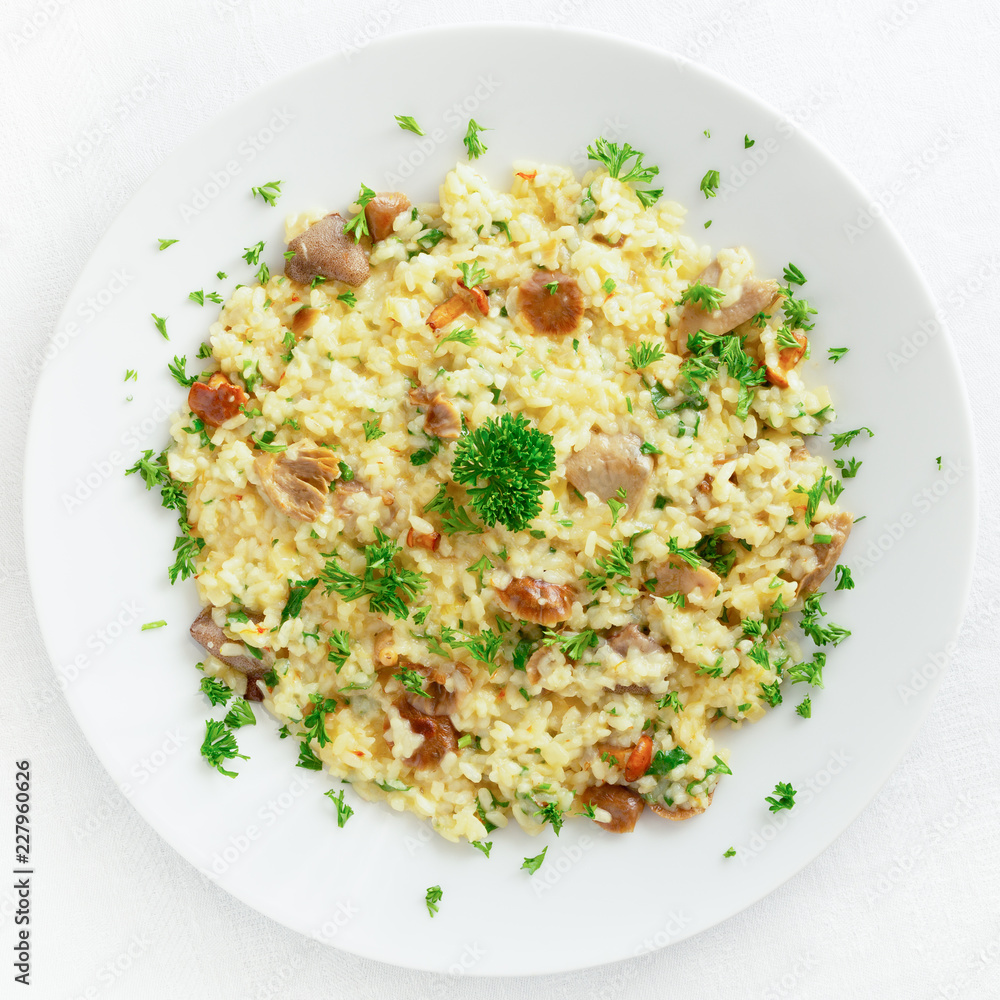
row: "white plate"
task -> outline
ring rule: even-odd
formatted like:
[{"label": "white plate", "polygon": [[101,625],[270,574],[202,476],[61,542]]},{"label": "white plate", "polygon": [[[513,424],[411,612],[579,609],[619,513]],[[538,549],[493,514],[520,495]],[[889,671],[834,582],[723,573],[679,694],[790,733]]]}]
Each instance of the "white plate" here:
[{"label": "white plate", "polygon": [[[867,213],[864,193],[790,122],[720,79],[662,52],[584,32],[493,25],[405,34],[307,68],[235,106],[170,157],[130,202],[91,256],[62,314],[34,405],[26,466],[26,529],[33,594],[51,657],[80,724],[108,769],[142,814],[184,857],[246,903],[288,926],[358,954],[425,970],[515,974],[563,971],[642,953],[710,927],[773,890],[823,850],[878,791],[929,708],[945,652],[957,629],[970,577],[976,511],[970,424],[953,356],[917,268],[888,225]],[[495,835],[492,857],[440,840],[415,818],[352,799],[357,815],[341,830],[322,791],[330,780],[295,767],[296,745],[276,738],[273,719],[240,731],[240,778],[231,781],[208,768],[198,754],[207,714],[186,629],[198,609],[193,584],[166,584],[175,521],[126,469],[144,448],[163,448],[167,414],[185,399],[165,370],[174,353],[194,354],[216,312],[187,301],[190,289],[229,289],[253,273],[240,259],[242,248],[266,238],[271,268],[279,266],[283,214],[313,206],[345,209],[361,183],[433,200],[441,178],[465,153],[461,140],[469,116],[485,126],[489,153],[476,164],[497,184],[508,184],[513,159],[533,158],[585,167],[585,145],[599,135],[630,142],[660,167],[665,193],[690,207],[688,231],[717,248],[744,242],[768,276],[792,260],[808,275],[807,296],[820,311],[813,341],[818,360],[834,345],[852,349],[836,368],[821,359],[811,377],[828,380],[842,417],[833,430],[868,424],[877,434],[851,449],[865,464],[842,501],[867,519],[858,525],[845,553],[858,589],[828,598],[829,613],[855,634],[830,656],[825,691],[813,690],[813,719],[796,717],[797,690],[761,723],[717,737],[732,749],[732,769],[706,815],[677,825],[646,816],[632,836],[615,837],[582,820],[533,840],[512,827]],[[795,810],[771,816],[763,800],[778,780],[800,789]],[[278,208],[250,198],[249,187],[283,179]],[[723,186],[714,201],[703,198],[698,182],[709,167],[720,170]],[[425,888],[437,884],[445,891],[439,914],[431,920],[424,906]],[[424,140],[395,126],[395,114],[413,114],[429,134]],[[519,867],[547,843],[548,860],[534,879]],[[168,316],[169,344],[156,335],[149,313]],[[142,633],[139,624],[159,618],[169,626]],[[138,383],[122,383],[126,368],[138,369]],[[158,236],[181,241],[159,253]]]}]

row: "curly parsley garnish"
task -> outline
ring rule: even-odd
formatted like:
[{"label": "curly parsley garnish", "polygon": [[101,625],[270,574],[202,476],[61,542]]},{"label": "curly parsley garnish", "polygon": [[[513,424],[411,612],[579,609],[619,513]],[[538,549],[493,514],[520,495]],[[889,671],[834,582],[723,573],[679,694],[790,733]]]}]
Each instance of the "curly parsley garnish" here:
[{"label": "curly parsley garnish", "polygon": [[222,765],[224,761],[237,758],[249,759],[246,755],[240,754],[236,739],[231,729],[222,720],[206,720],[206,734],[201,749],[201,753],[209,763],[222,774],[234,778],[238,776],[238,772],[226,770]]},{"label": "curly parsley garnish", "polygon": [[655,362],[665,357],[665,351],[662,345],[640,340],[638,344],[628,346],[628,353],[632,366],[636,371],[640,371]]},{"label": "curly parsley garnish", "polygon": [[323,794],[329,798],[335,805],[337,812],[337,824],[339,828],[343,828],[348,820],[354,813],[352,807],[344,801],[344,789],[340,789],[336,794],[333,789],[328,789]]},{"label": "curly parsley garnish", "polygon": [[486,525],[491,527],[499,521],[513,531],[523,530],[541,510],[540,498],[548,478],[555,469],[555,453],[552,438],[531,425],[523,416],[506,413],[502,417],[489,421],[458,441],[452,468],[452,475],[455,482],[466,486],[473,505]]},{"label": "curly parsley garnish", "polygon": [[441,900],[443,896],[443,892],[439,884],[428,888],[425,895],[425,903],[431,918],[438,912],[438,904]]},{"label": "curly parsley garnish", "polygon": [[789,810],[793,808],[796,791],[790,783],[784,782],[778,782],[775,787],[773,796],[766,796],[765,801],[769,803],[769,811],[776,812],[783,810]]},{"label": "curly parsley garnish", "polygon": [[489,148],[479,139],[479,134],[483,131],[492,130],[477,123],[474,119],[470,119],[468,125],[466,134],[463,140],[470,161],[478,158],[486,152]]}]

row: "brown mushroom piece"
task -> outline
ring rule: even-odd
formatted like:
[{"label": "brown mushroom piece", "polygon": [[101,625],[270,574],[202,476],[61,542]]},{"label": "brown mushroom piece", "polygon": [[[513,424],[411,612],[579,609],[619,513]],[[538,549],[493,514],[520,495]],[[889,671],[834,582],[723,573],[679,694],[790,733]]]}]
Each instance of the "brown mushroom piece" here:
[{"label": "brown mushroom piece", "polygon": [[507,611],[522,620],[545,626],[550,626],[569,618],[573,604],[574,592],[572,588],[561,584],[555,584],[527,577],[513,579],[507,587],[496,592],[500,603]]},{"label": "brown mushroom piece", "polygon": [[[211,655],[248,678],[248,692],[253,681],[264,676],[274,664],[274,653],[268,649],[260,649],[261,659],[249,654],[222,654],[223,645],[232,643],[245,645],[227,636],[224,629],[215,623],[211,607],[205,607],[189,628],[191,637]],[[248,613],[248,617],[256,623],[263,620],[263,615]],[[254,698],[248,693],[248,700],[260,700]]]},{"label": "brown mushroom piece", "polygon": [[416,672],[424,678],[423,687],[424,694],[408,691],[404,695],[405,701],[416,711],[434,716],[445,716],[456,709],[459,704],[471,689],[471,670],[465,663],[450,663],[448,669],[438,666],[429,666],[404,659],[400,664],[400,668]]},{"label": "brown mushroom piece", "polygon": [[461,435],[462,427],[461,416],[457,408],[441,392],[424,388],[416,388],[409,393],[410,401],[416,405],[426,406],[424,427],[427,434],[445,440],[455,440]]},{"label": "brown mushroom piece", "polygon": [[[728,333],[757,314],[771,307],[780,293],[780,287],[776,281],[759,279],[749,275],[743,282],[740,298],[729,306],[707,312],[694,302],[687,303],[681,312],[678,323],[674,329],[680,338],[686,339],[689,334],[702,330],[711,335],[719,335]],[[716,287],[721,276],[722,268],[717,258],[697,276],[694,283]]]},{"label": "brown mushroom piece", "polygon": [[607,822],[594,821],[600,826],[613,833],[625,833],[633,831],[636,823],[644,808],[644,801],[638,793],[628,787],[610,784],[602,784],[589,787],[579,794],[579,801],[596,808],[604,809],[611,815]]},{"label": "brown mushroom piece", "polygon": [[795,368],[804,356],[808,346],[808,340],[802,332],[794,332],[793,336],[798,346],[794,348],[788,347],[779,351],[778,358],[778,364],[776,368],[766,366],[766,377],[769,384],[782,388],[787,388],[789,384],[787,377],[788,372]]},{"label": "brown mushroom piece", "polygon": [[332,213],[312,225],[304,232],[289,242],[288,247],[295,255],[286,260],[285,273],[288,278],[306,285],[317,277],[340,281],[355,287],[360,285],[368,279],[370,271],[368,250],[356,242],[352,234],[344,232],[345,219],[337,213]]},{"label": "brown mushroom piece", "polygon": [[307,440],[302,440],[280,453],[265,453],[255,457],[254,466],[260,481],[260,490],[266,500],[278,511],[293,520],[316,521],[326,504],[330,484],[340,476],[339,464],[334,453]]},{"label": "brown mushroom piece", "polygon": [[364,210],[369,233],[373,241],[380,241],[393,234],[394,228],[393,224],[396,217],[410,207],[410,202],[406,195],[399,192],[381,192],[369,201]]},{"label": "brown mushroom piece", "polygon": [[578,327],[583,315],[585,306],[583,294],[575,278],[562,272],[537,269],[518,289],[518,307],[537,334],[564,335],[574,332]]},{"label": "brown mushroom piece", "polygon": [[710,804],[715,789],[708,794],[708,801],[706,805],[697,804],[688,808],[677,806],[666,807],[655,802],[649,802],[652,811],[659,816],[674,821],[681,821],[702,814]]},{"label": "brown mushroom piece", "polygon": [[566,463],[566,480],[582,494],[595,493],[602,502],[616,496],[619,489],[624,488],[629,509],[633,510],[641,498],[653,470],[653,459],[641,451],[642,439],[634,433],[608,434],[599,432],[592,434],[588,444],[568,457]]},{"label": "brown mushroom piece", "polygon": [[399,699],[394,704],[401,717],[405,720],[413,732],[423,737],[423,743],[411,756],[404,759],[404,763],[419,770],[437,766],[447,753],[458,751],[458,734],[448,715],[429,715],[415,708],[405,699]]},{"label": "brown mushroom piece", "polygon": [[664,596],[668,594],[680,592],[688,596],[698,591],[703,600],[715,594],[721,582],[720,577],[706,567],[702,566],[693,567],[678,557],[671,557],[666,564],[653,572],[656,582],[653,592],[656,596]]},{"label": "brown mushroom piece", "polygon": [[293,334],[297,343],[305,334],[317,321],[322,313],[320,309],[309,307],[303,307],[298,309],[292,319],[289,327]]},{"label": "brown mushroom piece", "polygon": [[[641,655],[665,652],[664,648],[644,633],[634,623],[612,631],[605,636],[605,640],[612,650],[620,656],[626,659],[630,649],[637,648]],[[617,684],[614,688],[615,693],[649,694],[649,689],[646,685],[634,684]]]},{"label": "brown mushroom piece", "polygon": [[837,562],[853,526],[853,517],[845,512],[839,512],[826,519],[826,523],[831,529],[831,543],[816,543],[812,547],[817,559],[817,566],[803,577],[798,584],[798,593],[803,596],[815,592],[833,569]]},{"label": "brown mushroom piece", "polygon": [[192,412],[208,426],[217,427],[238,414],[249,398],[243,388],[230,382],[223,373],[217,372],[212,375],[207,383],[195,382],[191,385],[188,396],[188,405]]}]

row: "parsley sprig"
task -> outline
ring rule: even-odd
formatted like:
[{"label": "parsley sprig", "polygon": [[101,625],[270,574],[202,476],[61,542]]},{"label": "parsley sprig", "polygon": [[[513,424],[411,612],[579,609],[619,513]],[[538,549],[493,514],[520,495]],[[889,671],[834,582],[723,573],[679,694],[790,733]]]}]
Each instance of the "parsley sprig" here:
[{"label": "parsley sprig", "polygon": [[362,577],[352,574],[340,565],[337,553],[324,553],[325,563],[321,576],[326,594],[335,593],[346,601],[353,601],[365,596],[369,596],[369,611],[374,614],[392,613],[396,619],[405,619],[409,613],[407,602],[412,600],[426,588],[427,581],[419,572],[398,567],[394,560],[401,547],[376,527],[376,541],[365,547],[366,566]]},{"label": "parsley sprig", "polygon": [[[611,177],[634,184],[650,182],[659,172],[658,166],[644,166],[643,161],[645,154],[632,148],[628,141],[620,145],[599,136],[593,144],[587,146],[588,159],[603,163],[606,167]],[[652,206],[662,195],[663,189],[635,190],[636,196],[645,207]]]},{"label": "parsley sprig", "polygon": [[356,201],[359,207],[359,212],[344,225],[343,232],[348,233],[353,233],[356,243],[360,241],[361,237],[369,234],[365,209],[369,202],[376,196],[376,192],[362,183]]}]

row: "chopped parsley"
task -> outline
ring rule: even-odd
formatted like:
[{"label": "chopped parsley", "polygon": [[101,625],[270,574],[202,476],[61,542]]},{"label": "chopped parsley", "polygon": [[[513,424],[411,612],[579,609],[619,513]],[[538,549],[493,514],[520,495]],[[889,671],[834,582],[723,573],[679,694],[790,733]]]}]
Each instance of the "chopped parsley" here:
[{"label": "chopped parsley", "polygon": [[808,695],[796,708],[795,710],[798,715],[803,718],[811,718],[811,699]]},{"label": "chopped parsley", "polygon": [[479,137],[479,134],[490,129],[479,124],[475,120],[470,118],[465,136],[463,142],[467,150],[469,161],[474,160],[478,158],[486,152],[488,148]]},{"label": "chopped parsley", "polygon": [[720,289],[696,281],[683,290],[679,299],[673,304],[680,306],[693,303],[704,311],[710,312],[717,309],[725,295]]},{"label": "chopped parsley", "polygon": [[734,847],[731,846],[724,852],[723,857],[728,858],[732,857],[736,855],[736,851]]},{"label": "chopped parsley", "polygon": [[839,348],[828,348],[828,358],[831,362],[836,363],[849,352],[850,348],[845,347]]},{"label": "chopped parsley", "polygon": [[628,353],[632,366],[636,371],[640,371],[655,362],[660,360],[666,355],[662,345],[640,340],[638,344],[628,346]]},{"label": "chopped parsley", "polygon": [[428,888],[425,895],[425,902],[428,912],[432,918],[438,911],[438,905],[443,896],[443,892],[439,884]]},{"label": "chopped parsley", "polygon": [[322,770],[322,763],[313,750],[308,740],[301,742],[299,746],[299,754],[296,766],[306,769],[319,771]]},{"label": "chopped parsley", "polygon": [[339,828],[343,828],[348,820],[354,813],[352,807],[344,801],[345,790],[342,788],[336,793],[331,789],[326,790],[323,794],[329,798],[335,805],[337,812],[337,824]]},{"label": "chopped parsley", "polygon": [[178,578],[184,581],[195,574],[195,558],[205,546],[205,539],[188,536],[180,536],[175,540],[173,551],[177,554],[174,562],[168,569],[168,574],[171,584],[175,584]]},{"label": "chopped parsley", "polygon": [[838,564],[835,568],[835,574],[837,581],[835,590],[852,590],[855,586],[850,569],[846,565]]},{"label": "chopped parsley", "polygon": [[[249,703],[245,698],[236,697],[224,719],[224,723],[233,730],[248,725],[256,725],[256,720]],[[253,679],[248,679],[248,685],[256,683]]]},{"label": "chopped parsley", "polygon": [[405,619],[409,613],[406,601],[412,600],[425,589],[427,581],[418,571],[398,568],[394,560],[401,547],[375,526],[376,541],[365,548],[366,565],[363,576],[359,577],[340,567],[337,553],[323,553],[326,562],[321,574],[326,594],[335,593],[345,601],[353,601],[365,596],[369,596],[369,611],[373,614],[391,613],[398,619]]},{"label": "chopped parsley", "polygon": [[489,274],[482,267],[477,260],[471,263],[465,262],[458,263],[459,270],[461,271],[463,284],[469,289],[481,284],[489,278]]},{"label": "chopped parsley", "polygon": [[620,487],[616,493],[615,497],[612,497],[607,500],[612,516],[612,528],[616,525],[622,510],[627,507],[626,497],[627,495],[625,487]]},{"label": "chopped parsley", "polygon": [[200,682],[200,689],[208,698],[211,704],[215,706],[226,703],[232,695],[232,690],[223,682],[213,677],[203,677]]},{"label": "chopped parsley", "polygon": [[596,558],[595,563],[600,572],[594,573],[585,570],[582,574],[582,578],[591,592],[595,592],[617,576],[630,577],[634,560],[634,551],[632,543],[627,544],[621,540],[614,540],[608,556]]},{"label": "chopped parsley", "polygon": [[826,653],[816,651],[811,660],[799,663],[789,667],[787,672],[790,680],[794,683],[804,682],[811,686],[823,688],[822,672],[826,662]]},{"label": "chopped parsley", "polygon": [[490,856],[490,852],[493,846],[492,841],[471,841],[471,846],[482,852],[488,859]]},{"label": "chopped parsley", "polygon": [[794,263],[789,263],[783,270],[783,278],[786,283],[790,285],[794,283],[801,286],[805,284],[807,280],[801,270]]},{"label": "chopped parsley", "polygon": [[303,602],[319,582],[318,577],[307,580],[293,581],[289,579],[289,594],[281,614],[279,625],[292,618],[298,617],[301,613]]},{"label": "chopped parsley", "polygon": [[145,631],[160,628],[166,626],[167,624],[166,620],[160,620],[146,623],[141,626],[141,631]]},{"label": "chopped parsley", "polygon": [[404,667],[392,676],[409,692],[424,698],[430,699],[432,695],[425,691],[424,686],[425,676],[417,670],[411,667]]},{"label": "chopped parsley", "polygon": [[187,376],[186,371],[186,355],[184,356],[175,356],[173,360],[168,366],[168,370],[177,383],[184,387],[189,387],[197,381],[197,376]]},{"label": "chopped parsley", "polygon": [[789,810],[793,808],[795,796],[797,793],[790,783],[784,782],[778,782],[775,787],[773,796],[765,796],[765,801],[769,803],[769,811],[776,812],[783,810]]},{"label": "chopped parsley", "polygon": [[831,435],[831,441],[833,444],[833,450],[836,451],[849,445],[857,437],[864,432],[867,432],[869,438],[874,437],[874,432],[868,427],[863,426],[859,428],[838,434]]},{"label": "chopped parsley", "polygon": [[523,416],[505,413],[498,419],[489,420],[458,442],[452,467],[452,475],[455,482],[466,486],[473,505],[487,526],[492,527],[498,520],[513,531],[523,530],[541,510],[540,496],[549,477],[555,469],[555,453],[552,438],[531,425]]},{"label": "chopped parsley", "polygon": [[414,117],[405,115],[396,115],[394,118],[400,129],[409,131],[419,136],[426,135],[416,121]]},{"label": "chopped parsley", "polygon": [[848,460],[836,459],[835,464],[840,472],[843,479],[855,478],[863,462],[853,457]]},{"label": "chopped parsley", "polygon": [[703,177],[699,186],[706,199],[716,197],[720,178],[719,170],[709,169]]},{"label": "chopped parsley", "polygon": [[545,628],[543,642],[545,646],[557,646],[570,660],[580,660],[588,648],[597,647],[599,640],[597,633],[593,630],[587,629],[577,633],[559,633]]},{"label": "chopped parsley", "polygon": [[744,148],[746,149],[751,148],[755,144],[755,140],[752,139],[751,140],[747,133],[744,138]]},{"label": "chopped parsley", "polygon": [[249,759],[246,755],[240,754],[234,733],[222,720],[206,720],[206,734],[201,747],[201,753],[212,767],[216,768],[221,774],[234,778],[239,774],[234,771],[230,771],[223,767],[223,762],[237,758]]},{"label": "chopped parsley", "polygon": [[347,659],[349,654],[349,633],[345,630],[334,630],[328,640],[329,651],[327,658],[329,662],[333,662],[336,667],[336,672],[340,671]]},{"label": "chopped parsley", "polygon": [[380,417],[363,422],[363,428],[366,442],[376,440],[384,436],[386,432],[379,428]]},{"label": "chopped parsley", "polygon": [[535,874],[538,870],[543,862],[547,851],[547,845],[539,854],[533,857],[525,857],[522,862],[521,869],[526,870],[531,874]]},{"label": "chopped parsley", "polygon": [[349,308],[353,308],[357,302],[357,297],[353,292],[350,291],[343,293],[336,296],[337,300],[345,303]]},{"label": "chopped parsley", "polygon": [[656,704],[659,709],[669,708],[679,715],[682,712],[684,707],[680,701],[679,694],[677,691],[670,691],[659,699]]},{"label": "chopped parsley", "polygon": [[264,249],[265,245],[264,241],[260,241],[251,247],[245,247],[242,257],[249,265],[255,265],[259,263],[260,256]]},{"label": "chopped parsley", "polygon": [[477,345],[478,341],[476,334],[472,329],[461,328],[453,331],[441,339],[436,346],[433,353],[436,353],[438,349],[446,343],[451,342],[457,342],[467,346],[473,347]]},{"label": "chopped parsley", "polygon": [[[609,141],[603,137],[598,137],[592,145],[587,146],[588,159],[603,163],[612,177],[634,185],[638,183],[648,183],[660,172],[657,166],[644,167],[643,162],[645,154],[634,149],[626,142],[620,145]],[[644,207],[650,207],[663,193],[662,189],[636,190],[636,195]]]},{"label": "chopped parsley", "polygon": [[168,317],[162,317],[158,316],[154,313],[150,313],[151,316],[154,322],[156,328],[165,340],[169,340],[169,336],[166,327],[166,321]]},{"label": "chopped parsley", "polygon": [[782,695],[780,691],[780,682],[776,680],[772,683],[760,683],[760,694],[770,707],[775,707],[783,702]]},{"label": "chopped parsley", "polygon": [[344,225],[343,232],[348,233],[353,233],[355,242],[359,242],[363,235],[369,235],[366,216],[364,211],[365,207],[376,195],[374,191],[362,183],[356,201],[359,207],[359,212]]},{"label": "chopped parsley", "polygon": [[833,623],[823,626],[818,619],[826,616],[826,612],[822,608],[820,602],[824,594],[817,592],[806,597],[804,601],[800,625],[804,633],[808,635],[817,646],[831,645],[836,646],[842,641],[851,635],[851,631]]},{"label": "chopped parsley", "polygon": [[161,251],[178,242],[178,239],[168,239],[158,238],[159,247],[157,248]]},{"label": "chopped parsley", "polygon": [[658,750],[654,756],[647,771],[648,774],[657,775],[666,775],[676,768],[687,764],[693,757],[682,747],[678,745],[673,747],[669,752]]},{"label": "chopped parsley", "polygon": [[274,206],[278,197],[280,198],[282,181],[270,181],[258,187],[250,187],[252,197],[259,197],[272,207]]}]

